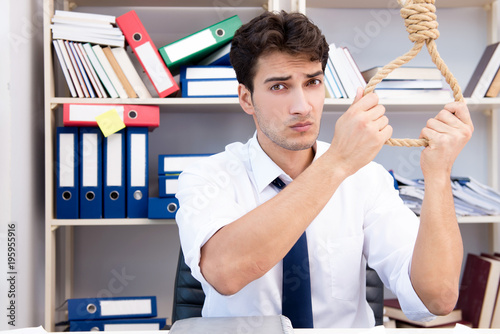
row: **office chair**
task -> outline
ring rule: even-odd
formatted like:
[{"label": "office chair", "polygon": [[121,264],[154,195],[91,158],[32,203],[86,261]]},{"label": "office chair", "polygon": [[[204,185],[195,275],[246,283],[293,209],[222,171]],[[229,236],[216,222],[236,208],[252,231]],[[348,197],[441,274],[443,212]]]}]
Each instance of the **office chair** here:
[{"label": "office chair", "polygon": [[[172,317],[172,324],[177,320],[193,317],[200,317],[202,308],[204,302],[205,296],[200,284],[191,274],[190,268],[186,265],[182,250],[180,250],[174,287],[174,299]],[[375,315],[376,326],[383,324],[383,295],[384,287],[382,282],[375,271],[367,266],[366,277],[366,298]]]}]

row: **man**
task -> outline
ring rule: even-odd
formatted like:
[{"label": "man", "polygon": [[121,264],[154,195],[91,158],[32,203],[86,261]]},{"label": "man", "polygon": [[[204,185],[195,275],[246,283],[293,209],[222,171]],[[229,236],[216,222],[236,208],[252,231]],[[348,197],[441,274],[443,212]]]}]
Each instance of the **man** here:
[{"label": "man", "polygon": [[[183,251],[194,277],[201,282],[206,296],[202,316],[243,316],[281,314],[282,307],[283,259],[305,231],[307,236],[309,270],[296,266],[293,270],[301,277],[310,272],[313,327],[367,327],[375,325],[373,314],[365,298],[365,261],[376,270],[383,281],[398,297],[404,311],[409,318],[423,320],[449,313],[456,304],[463,249],[451,192],[450,175],[454,160],[472,135],[473,127],[467,107],[462,103],[450,103],[434,118],[429,120],[420,137],[429,139],[429,145],[421,153],[421,166],[425,180],[425,194],[420,221],[401,201],[388,172],[372,161],[392,133],[384,108],[374,93],[365,95],[360,88],[352,105],[337,121],[332,144],[317,141],[324,100],[324,71],[328,55],[328,46],[320,30],[302,14],[263,13],[240,28],[232,41],[231,60],[239,81],[239,99],[242,109],[254,118],[257,133],[246,144],[234,143],[227,146],[225,151],[190,167],[180,176],[178,196],[180,203],[177,219]],[[280,191],[272,182],[278,177],[287,186]]]}]

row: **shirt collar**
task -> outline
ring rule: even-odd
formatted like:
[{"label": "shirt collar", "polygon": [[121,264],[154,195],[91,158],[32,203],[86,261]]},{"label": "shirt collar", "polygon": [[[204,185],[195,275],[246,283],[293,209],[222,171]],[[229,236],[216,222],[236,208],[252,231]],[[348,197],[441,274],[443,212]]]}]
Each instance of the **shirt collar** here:
[{"label": "shirt collar", "polygon": [[[280,177],[283,182],[288,185],[293,179],[285,173],[263,150],[257,140],[257,133],[256,131],[250,141],[249,151],[254,153],[250,157],[250,161],[258,193],[262,192],[275,178]],[[316,153],[314,159],[315,160],[322,154],[324,153],[324,149],[316,142],[313,147]]]}]

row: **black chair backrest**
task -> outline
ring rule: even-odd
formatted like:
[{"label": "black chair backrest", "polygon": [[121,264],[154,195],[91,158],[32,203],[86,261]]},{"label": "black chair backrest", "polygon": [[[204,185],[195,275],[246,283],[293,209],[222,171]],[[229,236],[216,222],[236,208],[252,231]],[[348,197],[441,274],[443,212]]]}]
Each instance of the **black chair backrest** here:
[{"label": "black chair backrest", "polygon": [[[201,285],[191,274],[190,268],[186,265],[182,251],[179,252],[179,257],[174,289],[174,299],[172,317],[172,324],[177,320],[193,317],[200,317],[205,297]],[[367,266],[366,277],[366,298],[375,315],[376,325],[381,325],[383,322],[383,295],[384,287],[382,282],[375,271]]]}]

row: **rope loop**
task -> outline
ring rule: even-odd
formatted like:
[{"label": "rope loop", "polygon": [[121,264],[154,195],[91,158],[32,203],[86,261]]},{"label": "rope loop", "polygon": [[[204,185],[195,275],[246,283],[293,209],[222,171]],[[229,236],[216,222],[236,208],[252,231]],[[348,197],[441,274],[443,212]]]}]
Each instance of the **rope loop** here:
[{"label": "rope loop", "polygon": [[[387,64],[372,77],[365,88],[365,95],[374,91],[376,85],[382,81],[390,73],[395,69],[407,63],[417,55],[425,44],[434,63],[441,72],[445,79],[452,89],[454,97],[456,101],[464,101],[462,93],[457,81],[438,53],[435,41],[439,36],[437,17],[436,13],[435,0],[407,0],[403,2],[398,0],[402,7],[400,11],[402,17],[405,21],[406,30],[409,34],[409,39],[415,44],[410,51]],[[404,146],[408,147],[419,146],[427,146],[429,142],[425,139],[394,139],[390,138],[385,144],[392,146]]]}]

